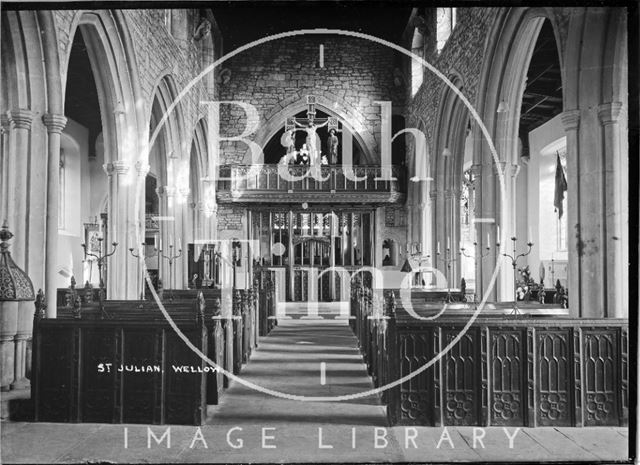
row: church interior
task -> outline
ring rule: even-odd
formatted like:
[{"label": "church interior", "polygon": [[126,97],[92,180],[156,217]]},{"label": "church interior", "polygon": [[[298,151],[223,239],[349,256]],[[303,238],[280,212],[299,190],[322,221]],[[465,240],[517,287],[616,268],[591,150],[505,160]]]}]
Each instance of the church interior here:
[{"label": "church interior", "polygon": [[[70,3],[56,8],[5,2],[1,13],[0,270],[0,354],[2,413],[2,459],[7,462],[150,461],[306,461],[304,441],[320,461],[401,461],[425,461],[399,427],[411,428],[436,460],[595,460],[629,460],[629,425],[635,421],[636,282],[637,208],[628,208],[637,175],[637,109],[637,42],[636,7],[440,7],[406,3],[330,2],[169,4],[167,9],[126,6],[80,9]],[[476,450],[476,430],[481,427],[494,444]],[[237,451],[233,428],[244,429],[247,448]],[[523,428],[512,449],[501,431]],[[286,430],[286,437],[265,436],[264,426]],[[173,426],[173,448],[164,445],[166,426]],[[385,428],[385,448],[379,448],[379,428]],[[356,426],[366,439],[356,448]]]}]

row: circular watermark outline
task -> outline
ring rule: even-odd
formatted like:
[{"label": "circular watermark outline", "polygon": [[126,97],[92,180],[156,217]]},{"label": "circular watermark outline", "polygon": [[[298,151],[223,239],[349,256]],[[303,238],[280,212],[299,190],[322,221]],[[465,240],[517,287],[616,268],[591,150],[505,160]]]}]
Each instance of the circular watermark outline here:
[{"label": "circular watermark outline", "polygon": [[[501,266],[501,260],[497,260],[485,293],[481,301],[465,325],[453,339],[427,363],[403,377],[382,386],[353,394],[334,396],[309,396],[290,394],[263,387],[229,372],[211,360],[194,345],[180,330],[163,305],[154,287],[142,254],[139,259],[142,265],[145,279],[154,298],[164,316],[172,328],[188,347],[202,359],[229,378],[257,391],[276,397],[292,400],[308,402],[327,402],[351,400],[378,394],[400,385],[423,372],[440,360],[450,350],[455,346],[475,321],[486,304],[488,297],[496,282]],[[167,108],[165,113],[158,123],[142,158],[147,162],[152,147],[162,128],[177,105],[202,78],[218,66],[236,55],[259,45],[284,38],[305,35],[335,35],[351,37],[367,40],[390,48],[407,56],[411,59],[419,62],[443,81],[462,101],[477,123],[487,143],[495,164],[499,166],[499,157],[488,130],[475,109],[461,91],[442,73],[424,59],[398,45],[380,38],[363,33],[338,29],[303,29],[276,34],[262,38],[239,47],[212,63],[186,85]],[[501,198],[506,199],[504,173],[497,169]],[[139,210],[142,190],[137,188],[135,202],[135,211]],[[141,244],[141,228],[136,228],[137,244]],[[501,246],[500,255],[505,247],[504,241],[500,240]]]}]

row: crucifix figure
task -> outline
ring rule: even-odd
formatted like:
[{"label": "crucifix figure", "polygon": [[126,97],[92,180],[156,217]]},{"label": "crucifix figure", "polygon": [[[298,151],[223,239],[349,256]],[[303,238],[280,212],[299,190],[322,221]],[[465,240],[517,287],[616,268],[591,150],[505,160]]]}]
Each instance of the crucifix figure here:
[{"label": "crucifix figure", "polygon": [[302,127],[307,134],[306,141],[307,146],[311,155],[311,157],[314,161],[317,160],[319,153],[317,149],[316,139],[318,138],[316,133],[317,129],[326,126],[329,122],[328,118],[323,124],[317,125],[311,119],[309,122],[307,127],[297,121],[294,121],[297,126]]},{"label": "crucifix figure", "polygon": [[329,130],[333,129],[338,132],[338,119],[334,117],[315,119],[316,112],[315,107],[315,96],[308,95],[307,98],[307,118],[299,118],[291,117],[286,119],[285,126],[285,132],[281,140],[283,146],[288,148],[287,153],[293,152],[290,148],[296,141],[292,134],[303,129],[307,134],[305,142],[310,156],[310,164],[315,164],[320,161],[321,149],[319,139],[317,132],[318,129],[323,127],[328,126]]}]

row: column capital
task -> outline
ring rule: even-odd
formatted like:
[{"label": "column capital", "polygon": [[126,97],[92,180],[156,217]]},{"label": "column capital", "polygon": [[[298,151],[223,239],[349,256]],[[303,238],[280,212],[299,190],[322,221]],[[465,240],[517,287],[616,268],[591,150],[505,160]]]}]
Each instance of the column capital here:
[{"label": "column capital", "polygon": [[45,124],[48,133],[61,133],[65,127],[67,122],[67,118],[63,115],[55,114],[51,114],[47,113],[42,116],[43,123]]},{"label": "column capital", "polygon": [[171,186],[159,186],[161,187],[156,188],[156,193],[159,197],[168,196],[166,197],[171,197],[175,196],[176,192],[176,188]]},{"label": "column capital", "polygon": [[103,169],[108,176],[112,176],[114,174],[115,170],[113,163],[107,163],[103,164]]},{"label": "column capital", "polygon": [[578,128],[580,121],[580,110],[569,110],[561,113],[561,117],[565,130],[565,131],[574,130]]},{"label": "column capital", "polygon": [[6,113],[1,113],[0,116],[0,121],[2,132],[5,133],[10,129],[10,122],[8,117]]},{"label": "column capital", "polygon": [[617,122],[622,108],[622,102],[610,102],[598,106],[598,116],[600,120],[602,125],[612,124]]},{"label": "column capital", "polygon": [[148,174],[150,169],[150,165],[148,163],[141,161],[137,161],[135,164],[135,168],[138,174],[138,175],[143,177],[147,175]]},{"label": "column capital", "polygon": [[507,163],[504,161],[500,161],[492,164],[493,171],[495,175],[500,175],[500,174],[504,175]]},{"label": "column capital", "polygon": [[131,167],[131,163],[127,161],[123,160],[116,160],[112,162],[113,167],[116,173],[120,175],[124,175],[128,173]]},{"label": "column capital", "polygon": [[11,127],[18,129],[25,129],[30,130],[33,119],[33,111],[26,109],[14,109],[7,112],[7,114]]}]

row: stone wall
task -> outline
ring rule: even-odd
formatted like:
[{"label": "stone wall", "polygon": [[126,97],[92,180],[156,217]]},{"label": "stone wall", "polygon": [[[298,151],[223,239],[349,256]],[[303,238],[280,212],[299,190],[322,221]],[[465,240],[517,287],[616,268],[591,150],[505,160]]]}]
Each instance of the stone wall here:
[{"label": "stone wall", "polygon": [[[259,112],[261,129],[270,125],[274,131],[268,131],[260,137],[260,130],[256,131],[258,144],[264,145],[275,131],[283,126],[286,117],[305,109],[306,95],[316,95],[320,104],[328,103],[330,112],[349,119],[351,124],[361,133],[363,138],[372,141],[373,156],[378,157],[380,118],[380,107],[372,102],[380,100],[391,101],[397,105],[403,98],[401,89],[393,85],[393,71],[396,61],[393,50],[361,39],[331,36],[296,36],[259,45],[234,57],[223,65],[232,72],[229,82],[220,86],[220,99],[241,101],[254,105]],[[246,118],[243,110],[237,106],[224,105],[221,111],[222,135],[238,135],[246,128]],[[248,147],[242,142],[222,143],[223,152],[222,163],[242,163]],[[324,43],[324,68],[319,67],[319,45]],[[285,108],[291,108],[293,114],[282,114]],[[256,139],[255,133],[249,138]]]},{"label": "stone wall", "polygon": [[[464,84],[462,92],[471,103],[475,105],[487,38],[500,8],[457,8],[457,23],[450,37],[439,55],[435,50],[435,44],[427,41],[427,50],[424,59],[450,79],[454,75],[460,76]],[[433,135],[436,125],[437,112],[441,97],[446,85],[438,76],[426,69],[423,84],[408,106],[408,113],[407,122],[409,127],[420,127],[420,121],[424,122],[428,142],[432,144],[434,139]]]}]

